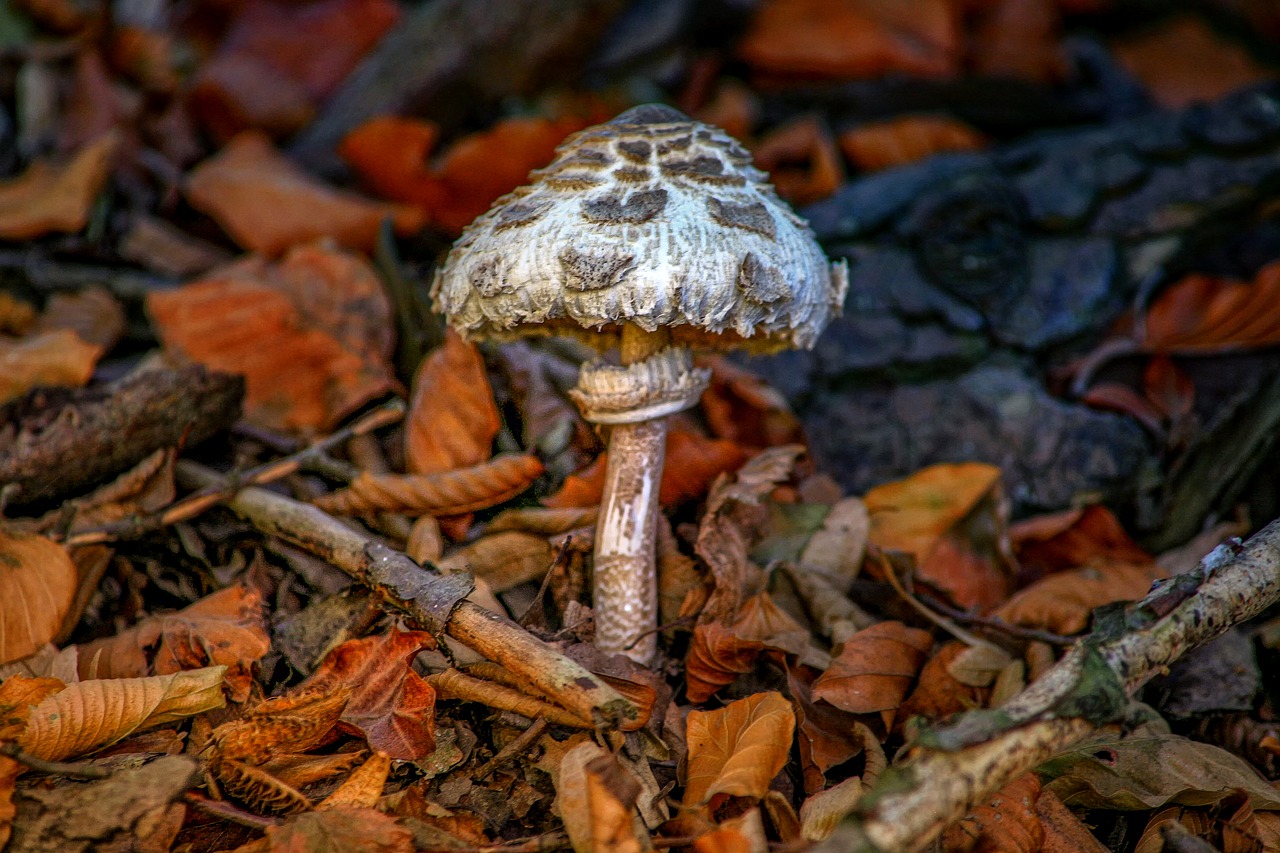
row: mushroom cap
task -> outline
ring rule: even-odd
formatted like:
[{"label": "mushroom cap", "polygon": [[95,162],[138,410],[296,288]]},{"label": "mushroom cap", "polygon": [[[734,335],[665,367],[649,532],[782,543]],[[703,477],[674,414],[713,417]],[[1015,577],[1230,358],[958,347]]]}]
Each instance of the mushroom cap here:
[{"label": "mushroom cap", "polygon": [[504,196],[464,231],[437,273],[431,290],[437,307],[464,337],[499,339],[548,334],[574,336],[602,349],[616,345],[623,325],[629,322],[647,331],[667,327],[676,345],[720,349],[739,347],[760,353],[812,345],[831,317],[840,312],[848,282],[845,263],[829,264],[806,222],[781,201],[741,145],[722,131],[662,105],[643,105],[565,139],[550,166],[531,173],[532,182]]}]

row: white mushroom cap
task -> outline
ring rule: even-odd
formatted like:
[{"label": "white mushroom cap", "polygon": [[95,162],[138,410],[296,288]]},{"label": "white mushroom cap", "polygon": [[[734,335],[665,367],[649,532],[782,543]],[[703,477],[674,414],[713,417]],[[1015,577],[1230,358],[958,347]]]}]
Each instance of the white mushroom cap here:
[{"label": "white mushroom cap", "polygon": [[505,196],[467,228],[436,275],[432,288],[437,307],[465,337],[502,339],[541,334],[572,335],[603,349],[617,344],[622,325],[629,322],[647,331],[667,327],[675,344],[716,349],[740,347],[759,352],[811,346],[843,302],[847,285],[846,266],[828,262],[806,222],[781,201],[742,147],[720,129],[690,119],[668,106],[644,105],[567,138],[548,167],[531,173],[532,183]]}]

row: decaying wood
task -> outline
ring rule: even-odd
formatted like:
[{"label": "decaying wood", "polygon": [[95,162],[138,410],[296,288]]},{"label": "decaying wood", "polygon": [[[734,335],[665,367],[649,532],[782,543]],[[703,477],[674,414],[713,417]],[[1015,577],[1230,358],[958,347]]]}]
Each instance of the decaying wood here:
[{"label": "decaying wood", "polygon": [[7,484],[9,506],[24,506],[76,494],[135,465],[159,448],[196,444],[232,425],[239,417],[244,385],[242,377],[209,371],[199,365],[182,368],[135,373],[107,386],[78,389],[40,388],[0,408],[0,483]]},{"label": "decaying wood", "polygon": [[[403,554],[368,539],[317,508],[253,486],[242,490],[226,504],[264,533],[277,536],[324,559],[376,593],[382,602],[408,617],[415,625],[436,634],[445,633],[517,674],[574,715],[601,725],[615,725],[638,717],[635,705],[581,666],[559,654],[508,619],[464,599],[470,589],[470,577],[457,575],[443,576],[422,568]],[[199,488],[218,484],[224,479],[209,469],[184,460],[178,467],[179,476]]]},{"label": "decaying wood", "polygon": [[1143,600],[1126,608],[1122,631],[1103,627],[1081,641],[1047,673],[998,711],[965,715],[955,723],[922,735],[920,745],[868,792],[853,815],[818,851],[905,851],[922,849],[948,825],[1016,777],[1095,732],[1098,725],[1122,713],[1125,698],[1185,653],[1259,613],[1280,599],[1280,523],[1277,519],[1241,546],[1222,546],[1204,559],[1196,570],[1164,581]]}]

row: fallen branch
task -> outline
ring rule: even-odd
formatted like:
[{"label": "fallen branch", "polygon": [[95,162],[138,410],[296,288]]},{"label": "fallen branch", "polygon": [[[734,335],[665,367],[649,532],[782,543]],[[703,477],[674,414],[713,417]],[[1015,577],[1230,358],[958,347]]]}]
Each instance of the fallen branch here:
[{"label": "fallen branch", "polygon": [[860,802],[857,809],[817,851],[910,851],[924,848],[945,828],[1016,777],[1085,738],[1122,713],[1128,696],[1188,651],[1219,636],[1233,626],[1257,615],[1280,598],[1280,521],[1274,521],[1243,545],[1221,546],[1205,558],[1195,570],[1161,582],[1146,598],[1123,609],[1101,613],[1093,633],[1076,644],[1052,669],[999,710],[965,713],[954,723],[925,732],[907,758],[888,771]]},{"label": "fallen branch", "polygon": [[[562,656],[510,620],[464,599],[471,589],[470,575],[441,575],[424,569],[404,554],[368,539],[315,507],[257,487],[249,487],[227,500],[227,506],[266,534],[277,536],[331,563],[374,592],[383,602],[406,616],[414,624],[437,635],[445,633],[515,673],[576,716],[606,727],[639,717],[635,705],[580,665]],[[201,488],[224,485],[225,479],[215,471],[185,460],[177,465],[179,476]]]}]

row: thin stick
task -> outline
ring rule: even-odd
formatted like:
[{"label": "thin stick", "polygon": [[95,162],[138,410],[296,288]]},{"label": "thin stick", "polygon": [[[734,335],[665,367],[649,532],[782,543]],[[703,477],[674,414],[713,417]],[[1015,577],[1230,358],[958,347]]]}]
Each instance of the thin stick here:
[{"label": "thin stick", "polygon": [[67,537],[64,543],[70,547],[138,537],[199,515],[214,506],[228,501],[240,488],[272,482],[295,472],[315,457],[354,436],[363,435],[403,419],[405,409],[403,401],[394,400],[369,412],[349,425],[292,454],[226,478],[222,484],[203,488],[156,512],[128,517],[108,525],[80,532]]},{"label": "thin stick", "polygon": [[[515,673],[577,717],[604,727],[639,717],[637,706],[583,667],[560,654],[510,620],[462,598],[471,590],[469,576],[444,576],[424,569],[404,554],[374,542],[315,507],[260,488],[252,487],[241,490],[226,505],[266,534],[276,536],[331,563],[374,592],[384,604],[404,614],[413,623],[435,634],[445,633]],[[226,483],[219,473],[185,460],[177,465],[179,476],[202,487]]]},{"label": "thin stick", "polygon": [[469,676],[454,668],[427,676],[426,680],[435,688],[441,699],[455,699],[474,702],[500,710],[514,713],[533,719],[543,719],[555,724],[578,728],[592,729],[592,723],[541,699],[530,696],[513,688]]},{"label": "thin stick", "polygon": [[[1079,715],[1083,706],[1105,707],[1109,697],[1105,690],[1110,680],[1116,692],[1130,695],[1186,652],[1213,639],[1280,600],[1280,523],[1277,519],[1241,546],[1216,548],[1194,570],[1160,583],[1145,599],[1130,606],[1123,632],[1079,640],[1057,664],[1000,710],[1002,720],[982,742],[972,743],[966,735],[981,731],[964,725],[974,717],[961,716],[955,725],[938,727],[921,737],[936,746],[918,746],[866,793],[858,808],[817,851],[910,851],[925,848],[943,829],[1014,778],[1096,732],[1097,724]],[[1085,690],[1090,703],[1073,702]]]},{"label": "thin stick", "polygon": [[26,753],[20,749],[16,743],[0,744],[0,755],[4,755],[37,772],[60,775],[75,778],[90,780],[104,779],[112,774],[105,768],[85,763],[70,763],[45,760]]},{"label": "thin stick", "polygon": [[528,749],[532,747],[547,729],[549,725],[545,717],[541,717],[534,720],[532,724],[523,732],[502,748],[498,753],[475,772],[473,778],[477,780],[483,780],[500,766],[523,755]]}]

